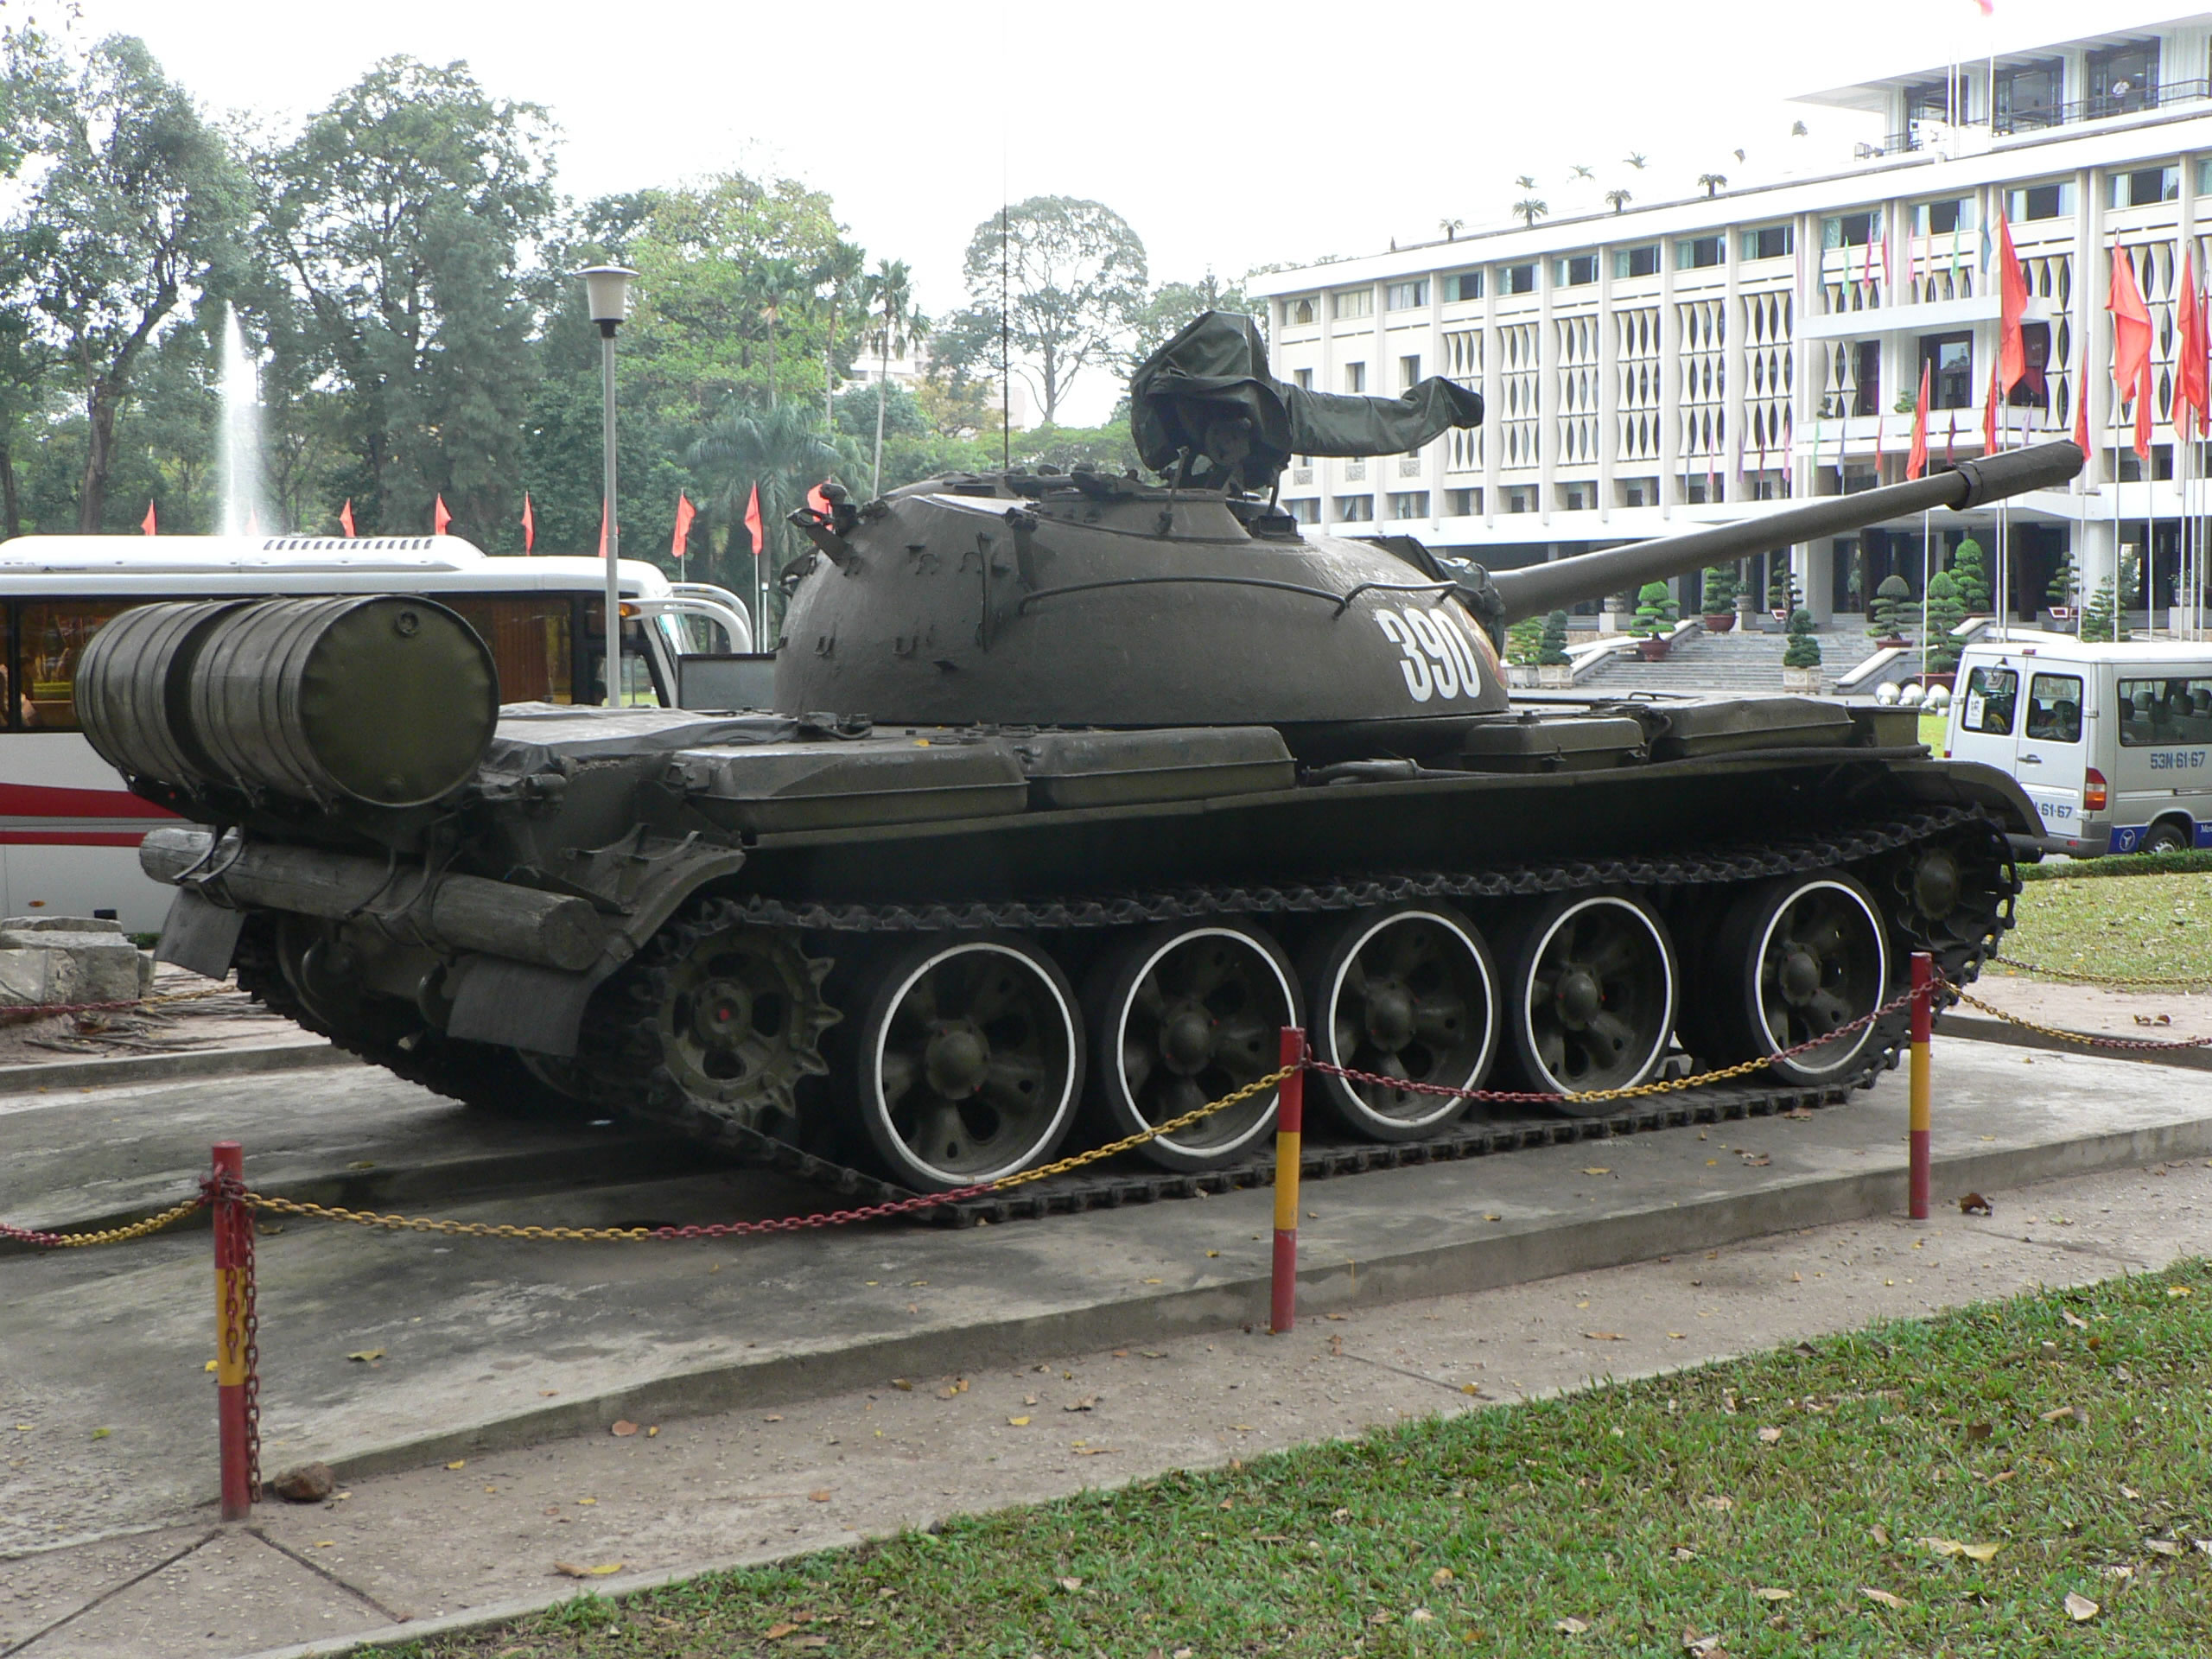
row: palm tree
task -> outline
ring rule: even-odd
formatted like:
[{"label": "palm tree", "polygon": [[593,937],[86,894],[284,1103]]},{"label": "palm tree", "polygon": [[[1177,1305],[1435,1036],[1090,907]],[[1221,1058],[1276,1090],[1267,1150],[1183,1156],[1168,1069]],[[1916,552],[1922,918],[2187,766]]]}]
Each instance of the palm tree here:
[{"label": "palm tree", "polygon": [[1455,240],[1458,229],[1464,227],[1464,220],[1453,218],[1446,218],[1440,220],[1440,227],[1444,232],[1447,241]]},{"label": "palm tree", "polygon": [[1624,207],[1632,198],[1632,193],[1624,188],[1616,188],[1605,193],[1605,200],[1611,205],[1617,214],[1622,212]]},{"label": "palm tree", "polygon": [[824,416],[832,428],[835,424],[833,397],[835,379],[835,359],[839,309],[846,299],[858,296],[866,282],[865,251],[856,245],[838,238],[817,270],[816,281],[830,285],[827,303],[828,330],[824,346]]},{"label": "palm tree", "polygon": [[1649,157],[1642,153],[1631,152],[1624,159],[1625,164],[1641,172],[1646,167]]},{"label": "palm tree", "polygon": [[913,308],[910,270],[906,262],[883,259],[877,272],[868,279],[868,301],[874,310],[870,336],[879,353],[878,402],[871,478],[872,493],[882,493],[881,470],[888,363],[893,356],[904,356],[912,345],[927,337],[930,327],[928,317]]},{"label": "palm tree", "polygon": [[1707,173],[1700,175],[1695,182],[1707,188],[1709,197],[1715,195],[1719,188],[1724,187],[1728,183],[1727,175],[1716,173]]},{"label": "palm tree", "polygon": [[1573,164],[1571,172],[1571,181],[1587,180],[1594,180],[1594,174],[1592,168],[1586,165]]},{"label": "palm tree", "polygon": [[1523,175],[1517,177],[1515,181],[1516,187],[1523,190],[1533,191],[1538,188],[1535,179],[1532,175]]},{"label": "palm tree", "polygon": [[1537,217],[1549,214],[1548,204],[1539,199],[1526,198],[1514,205],[1513,212],[1523,218],[1525,226],[1532,229]]},{"label": "palm tree", "polygon": [[781,315],[786,306],[813,298],[818,278],[800,261],[779,256],[761,260],[741,277],[741,290],[764,321],[767,349],[769,405],[772,410],[779,404],[777,337]]},{"label": "palm tree", "polygon": [[[778,406],[763,410],[733,397],[690,446],[685,459],[709,486],[709,506],[728,528],[733,542],[728,555],[734,562],[745,512],[753,486],[760,489],[766,573],[780,574],[788,542],[785,515],[804,502],[807,491],[855,460],[854,445],[842,447],[823,429],[818,415],[808,403]],[[774,638],[767,624],[773,584],[764,573],[756,584],[756,637],[764,650]]]}]

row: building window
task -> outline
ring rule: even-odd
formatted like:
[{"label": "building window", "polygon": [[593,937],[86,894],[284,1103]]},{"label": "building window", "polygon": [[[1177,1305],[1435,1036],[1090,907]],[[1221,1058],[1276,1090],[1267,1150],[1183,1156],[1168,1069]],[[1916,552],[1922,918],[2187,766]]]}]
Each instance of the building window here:
[{"label": "building window", "polygon": [[1655,244],[1633,248],[1615,250],[1613,275],[1618,279],[1656,276],[1659,270],[1659,246]]},{"label": "building window", "polygon": [[1309,391],[1313,391],[1313,370],[1309,367],[1301,367],[1294,371],[1294,382],[1299,389]]},{"label": "building window", "polygon": [[1916,235],[1945,235],[1973,231],[1976,224],[1972,199],[1957,199],[1921,203],[1913,208],[1913,229]]},{"label": "building window", "polygon": [[1617,481],[1619,504],[1627,508],[1656,506],[1659,503],[1657,478],[1624,478]]},{"label": "building window", "polygon": [[2135,41],[2090,52],[2087,56],[2088,118],[2137,112],[2155,106],[2159,67],[2159,45],[2155,40]]},{"label": "building window", "polygon": [[[1683,499],[1688,505],[1705,505],[1711,499],[1716,502],[1722,498],[1718,479],[1710,475],[1686,476],[1682,481]],[[1713,487],[1709,499],[1707,488],[1708,482],[1712,482]]]},{"label": "building window", "polygon": [[1855,389],[1851,414],[1859,416],[1877,416],[1882,412],[1880,402],[1880,369],[1881,348],[1879,340],[1861,340],[1854,343],[1855,359]]},{"label": "building window", "polygon": [[2074,188],[2071,181],[2061,181],[2007,190],[2005,196],[2007,217],[2017,221],[2050,219],[2069,215],[2074,212]]},{"label": "building window", "polygon": [[1370,316],[1373,311],[1373,293],[1370,287],[1339,291],[1332,296],[1332,315],[1337,319],[1353,319]]},{"label": "building window", "polygon": [[1579,286],[1594,283],[1598,279],[1598,261],[1595,253],[1562,257],[1556,262],[1555,281],[1559,286]]},{"label": "building window", "polygon": [[1336,497],[1334,502],[1334,518],[1340,522],[1369,522],[1373,518],[1373,497],[1369,494]]},{"label": "building window", "polygon": [[1284,499],[1281,505],[1295,521],[1301,524],[1314,524],[1319,522],[1319,501],[1318,498],[1294,498]]},{"label": "building window", "polygon": [[1536,508],[1535,487],[1531,486],[1508,486],[1506,493],[1506,512],[1514,514],[1535,512]]},{"label": "building window", "polygon": [[1535,289],[1535,267],[1532,263],[1498,268],[1498,291],[1503,295],[1520,295],[1532,293]]},{"label": "building window", "polygon": [[1428,518],[1429,493],[1424,491],[1390,493],[1388,500],[1390,518],[1401,520]]},{"label": "building window", "polygon": [[1414,280],[1389,283],[1386,289],[1386,308],[1393,311],[1419,308],[1428,304],[1428,283],[1427,277]]},{"label": "building window", "polygon": [[1483,271],[1477,270],[1448,274],[1444,278],[1444,296],[1446,302],[1465,302],[1480,300],[1484,295]]},{"label": "building window", "polygon": [[1845,247],[1863,247],[1876,240],[1879,233],[1880,213],[1872,210],[1827,219],[1822,223],[1822,247],[1830,250]]},{"label": "building window", "polygon": [[1352,395],[1363,395],[1366,390],[1365,365],[1362,361],[1344,365],[1344,391]]},{"label": "building window", "polygon": [[1465,518],[1479,516],[1483,512],[1481,490],[1478,488],[1456,488],[1446,491],[1446,516]]},{"label": "building window", "polygon": [[1930,410],[1955,410],[1973,408],[1974,401],[1972,340],[1970,331],[1919,337],[1918,359],[1929,375]]},{"label": "building window", "polygon": [[1997,129],[2001,132],[2031,130],[2058,124],[2062,119],[2063,67],[2062,60],[2055,59],[2013,67],[2000,72],[1997,86]]},{"label": "building window", "polygon": [[2114,208],[2141,207],[2179,198],[2179,168],[2167,165],[2113,174],[2110,178],[2110,206]]},{"label": "building window", "polygon": [[1292,301],[1289,305],[1288,318],[1291,326],[1313,325],[1316,321],[1316,306],[1314,297],[1304,296]]},{"label": "building window", "polygon": [[1677,270],[1719,267],[1724,263],[1724,242],[1719,235],[1680,240],[1676,244],[1676,267]]},{"label": "building window", "polygon": [[1571,512],[1590,511],[1595,507],[1595,485],[1588,482],[1568,482],[1557,486],[1559,505],[1562,510]]},{"label": "building window", "polygon": [[1421,380],[1421,359],[1417,353],[1400,357],[1399,363],[1402,388],[1409,390]]},{"label": "building window", "polygon": [[1953,109],[1949,90],[1945,81],[1936,80],[1907,87],[1904,95],[1904,109],[1907,133],[1910,147],[1918,149],[1921,140],[1917,129],[1924,124],[1946,125],[1953,120]]},{"label": "building window", "polygon": [[1742,256],[1745,260],[1764,260],[1789,257],[1794,252],[1794,226],[1785,224],[1758,228],[1743,232]]}]

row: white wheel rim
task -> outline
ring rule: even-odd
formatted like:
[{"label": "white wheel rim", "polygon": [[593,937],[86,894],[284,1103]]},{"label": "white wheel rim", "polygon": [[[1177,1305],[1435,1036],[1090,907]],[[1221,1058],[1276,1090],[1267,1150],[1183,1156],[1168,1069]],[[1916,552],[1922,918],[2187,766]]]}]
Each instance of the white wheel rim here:
[{"label": "white wheel rim", "polygon": [[[1427,921],[1440,926],[1459,941],[1476,969],[1482,993],[1481,1011],[1486,1030],[1477,1062],[1452,1086],[1465,1089],[1483,1074],[1492,1057],[1497,1038],[1497,988],[1486,958],[1466,929],[1451,918],[1429,910],[1408,910],[1379,918],[1362,932],[1345,953],[1328,988],[1326,1006],[1311,1014],[1309,1022],[1324,1033],[1325,1052],[1332,1065],[1346,1065],[1337,1043],[1335,1014],[1351,965],[1376,935],[1402,922]],[[1459,1108],[1460,1102],[1450,1097],[1437,1097],[1436,1109],[1425,1118],[1388,1118],[1394,1126],[1421,1128]],[[1346,1084],[1343,1090],[1354,1103],[1353,1109],[1368,1112],[1366,1105]]]},{"label": "white wheel rim", "polygon": [[1564,908],[1551,922],[1527,957],[1531,970],[1521,988],[1523,1005],[1523,1030],[1530,1039],[1527,1045],[1529,1064],[1548,1091],[1566,1095],[1577,1092],[1568,1083],[1554,1077],[1542,1062],[1535,1040],[1535,971],[1561,928],[1574,917],[1593,908],[1614,908],[1632,915],[1651,941],[1664,969],[1665,991],[1662,1017],[1651,1047],[1629,1082],[1617,1087],[1634,1087],[1646,1079],[1664,1054],[1673,1032],[1677,977],[1671,954],[1656,921],[1642,906],[1617,897],[1600,895],[1578,901]]},{"label": "white wheel rim", "polygon": [[[1113,1033],[1115,1074],[1122,1102],[1128,1107],[1135,1128],[1149,1127],[1136,1103],[1127,1071],[1125,1035],[1129,1010],[1139,988],[1168,955],[1196,940],[1210,938],[1228,938],[1262,961],[1281,995],[1283,1008],[1294,1014],[1297,1001],[1290,982],[1272,952],[1261,946],[1251,936],[1234,928],[1212,927],[1194,929],[1174,936],[1148,955],[1133,976],[1116,1010]],[[1233,1154],[1265,1133],[1272,1124],[1278,1101],[1273,1098],[1246,1135],[1232,1141],[1196,1147],[1181,1142],[1172,1136],[1154,1136],[1158,1145],[1193,1156],[1223,1158]]]},{"label": "white wheel rim", "polygon": [[[1776,931],[1787,911],[1808,893],[1830,891],[1843,893],[1866,921],[1876,944],[1877,988],[1886,988],[1890,981],[1885,935],[1877,917],[1863,896],[1850,885],[1828,879],[1808,882],[1793,890],[1783,903],[1776,906],[1762,932],[1755,961],[1763,966]],[[1838,1071],[1852,1063],[1874,1033],[1872,1025],[1861,1030],[1857,1041],[1840,1048],[1831,1042],[1788,1063],[1803,1072],[1824,1076]],[[1766,1036],[1771,1055],[1788,1046],[1781,1034],[1775,1033],[1756,978],[1752,986],[1759,1028]],[[1821,1056],[1833,1053],[1835,1058],[1825,1064],[1816,1063]],[[1876,1001],[1878,1007],[1881,1000],[1878,988]]]}]

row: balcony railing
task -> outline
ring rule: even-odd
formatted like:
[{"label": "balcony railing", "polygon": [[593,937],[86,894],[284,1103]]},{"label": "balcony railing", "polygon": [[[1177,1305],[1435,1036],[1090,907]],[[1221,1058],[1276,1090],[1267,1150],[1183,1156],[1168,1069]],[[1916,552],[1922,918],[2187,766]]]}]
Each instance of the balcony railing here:
[{"label": "balcony railing", "polygon": [[[2039,109],[2009,111],[1999,114],[1993,129],[1999,137],[2048,130],[2113,117],[2131,115],[2212,99],[2212,79],[2199,78],[2132,92],[2120,95],[2105,94]],[[1880,146],[1859,143],[1854,151],[1858,159],[1869,160],[1914,151],[1927,146],[1910,130],[1889,135]],[[1986,122],[1961,122],[1961,127],[1982,126]]]}]

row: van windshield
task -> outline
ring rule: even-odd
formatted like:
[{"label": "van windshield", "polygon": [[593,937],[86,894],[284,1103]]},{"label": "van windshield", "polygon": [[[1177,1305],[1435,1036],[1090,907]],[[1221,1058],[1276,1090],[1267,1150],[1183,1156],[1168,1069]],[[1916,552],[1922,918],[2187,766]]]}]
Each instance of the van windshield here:
[{"label": "van windshield", "polygon": [[2073,744],[2081,739],[2082,681],[2075,677],[2037,673],[2031,677],[2024,734],[2031,740]]},{"label": "van windshield", "polygon": [[2013,732],[2019,677],[2015,671],[2004,667],[1983,666],[1970,671],[1961,723],[1965,731],[2007,736]]}]

